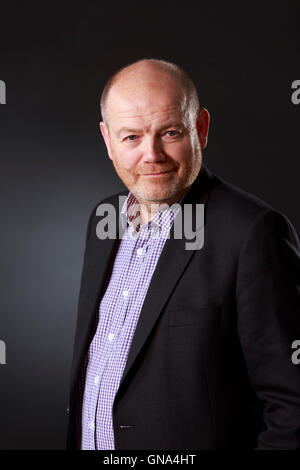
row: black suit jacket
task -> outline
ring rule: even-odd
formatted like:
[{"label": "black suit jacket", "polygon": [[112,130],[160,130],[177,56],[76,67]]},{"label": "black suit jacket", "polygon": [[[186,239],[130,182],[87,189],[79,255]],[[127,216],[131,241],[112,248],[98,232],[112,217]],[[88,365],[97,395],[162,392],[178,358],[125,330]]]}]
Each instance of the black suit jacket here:
[{"label": "black suit jacket", "polygon": [[[176,450],[189,449],[300,449],[300,367],[292,363],[292,342],[300,337],[300,257],[299,242],[294,228],[285,216],[254,196],[240,190],[215,176],[203,165],[197,178],[185,197],[183,203],[205,203],[204,246],[198,250],[186,250],[186,239],[170,237],[166,242],[154,273],[142,308],[126,365],[113,406],[113,423],[116,449]],[[79,449],[81,393],[79,379],[87,350],[95,332],[99,303],[108,281],[119,240],[98,240],[96,233],[97,218],[94,208],[90,218],[87,234],[78,310],[78,317],[73,358],[69,415],[68,449]],[[118,209],[118,194],[101,202],[112,203]]]}]

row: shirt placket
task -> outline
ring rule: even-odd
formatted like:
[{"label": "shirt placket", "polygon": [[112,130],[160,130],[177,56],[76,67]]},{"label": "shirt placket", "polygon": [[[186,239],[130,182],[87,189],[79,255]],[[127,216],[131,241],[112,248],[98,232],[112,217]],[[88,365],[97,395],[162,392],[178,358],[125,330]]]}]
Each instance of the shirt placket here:
[{"label": "shirt placket", "polygon": [[[97,382],[97,394],[93,403],[92,414],[95,418],[94,443],[95,448],[114,448],[113,444],[113,429],[111,429],[111,420],[108,419],[112,409],[114,397],[118,389],[106,387],[110,380],[106,380],[106,375],[110,376],[110,371],[119,370],[118,380],[111,382],[119,383],[125,364],[121,371],[120,367],[120,351],[124,342],[124,331],[127,336],[132,319],[128,314],[134,301],[135,295],[135,285],[141,274],[146,255],[149,238],[146,231],[146,237],[144,238],[137,236],[132,252],[131,264],[128,269],[126,275],[122,275],[123,281],[119,288],[120,292],[119,296],[120,300],[117,305],[119,311],[115,321],[112,325],[111,330],[115,333],[111,333],[107,336],[111,346],[109,352],[106,353],[105,360],[102,365]],[[108,393],[109,397],[105,404],[100,398]],[[95,429],[99,424],[103,431]],[[108,436],[105,434],[108,430]]]}]

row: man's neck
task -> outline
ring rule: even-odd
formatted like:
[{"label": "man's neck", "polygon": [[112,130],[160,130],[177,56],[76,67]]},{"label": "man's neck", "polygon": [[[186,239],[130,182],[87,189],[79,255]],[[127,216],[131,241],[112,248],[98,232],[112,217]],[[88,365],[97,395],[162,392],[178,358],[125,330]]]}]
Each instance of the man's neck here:
[{"label": "man's neck", "polygon": [[143,225],[149,222],[159,210],[169,207],[174,203],[180,199],[186,193],[189,188],[184,188],[181,192],[177,193],[177,195],[172,198],[167,200],[153,201],[137,200],[140,206],[140,220]]}]

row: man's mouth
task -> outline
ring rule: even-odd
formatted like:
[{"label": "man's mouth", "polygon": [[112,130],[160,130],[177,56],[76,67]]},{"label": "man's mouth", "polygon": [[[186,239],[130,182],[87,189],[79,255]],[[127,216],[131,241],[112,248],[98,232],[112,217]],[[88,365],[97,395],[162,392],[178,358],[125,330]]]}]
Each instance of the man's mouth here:
[{"label": "man's mouth", "polygon": [[165,171],[164,171],[152,173],[145,173],[141,175],[145,176],[156,177],[163,176],[173,171],[173,169]]}]

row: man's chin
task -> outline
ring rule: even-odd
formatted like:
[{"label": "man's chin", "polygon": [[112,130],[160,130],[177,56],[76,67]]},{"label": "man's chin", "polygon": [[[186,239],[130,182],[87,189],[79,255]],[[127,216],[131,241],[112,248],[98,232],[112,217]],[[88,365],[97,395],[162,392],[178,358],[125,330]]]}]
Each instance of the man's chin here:
[{"label": "man's chin", "polygon": [[161,203],[174,199],[179,192],[179,190],[168,191],[158,192],[160,193],[153,191],[141,191],[133,189],[132,191],[138,201],[142,203],[153,202]]}]

